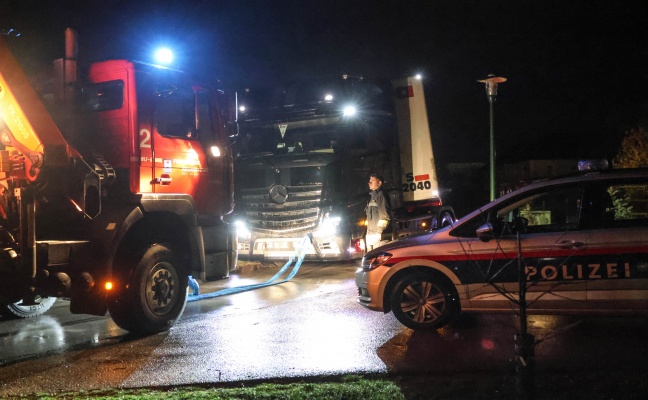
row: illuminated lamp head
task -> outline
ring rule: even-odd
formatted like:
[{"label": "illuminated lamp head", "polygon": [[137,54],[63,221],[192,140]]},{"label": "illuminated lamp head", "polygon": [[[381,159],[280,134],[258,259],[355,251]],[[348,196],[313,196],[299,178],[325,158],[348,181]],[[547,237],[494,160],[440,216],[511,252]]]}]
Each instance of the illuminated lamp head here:
[{"label": "illuminated lamp head", "polygon": [[166,65],[170,64],[173,60],[173,54],[171,50],[167,48],[161,48],[156,51],[155,56],[156,62]]},{"label": "illuminated lamp head", "polygon": [[343,115],[346,117],[352,117],[356,115],[357,111],[356,107],[353,105],[348,105],[344,107],[343,111]]}]

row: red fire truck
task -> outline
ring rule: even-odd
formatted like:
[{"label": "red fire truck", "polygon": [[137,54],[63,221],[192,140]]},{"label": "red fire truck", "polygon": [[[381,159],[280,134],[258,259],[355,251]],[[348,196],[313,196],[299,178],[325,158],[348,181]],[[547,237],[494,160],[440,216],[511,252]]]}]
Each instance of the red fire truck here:
[{"label": "red fire truck", "polygon": [[58,297],[69,298],[71,312],[110,316],[123,329],[138,333],[153,333],[168,329],[181,315],[185,307],[189,276],[209,280],[226,277],[236,265],[236,236],[222,217],[233,209],[233,160],[228,141],[234,113],[223,90],[191,80],[178,71],[125,60],[104,61],[91,64],[83,83],[77,80],[75,31],[67,30],[65,57],[54,62],[54,80],[32,86],[0,36],[0,310],[5,314],[27,317],[44,313]]}]

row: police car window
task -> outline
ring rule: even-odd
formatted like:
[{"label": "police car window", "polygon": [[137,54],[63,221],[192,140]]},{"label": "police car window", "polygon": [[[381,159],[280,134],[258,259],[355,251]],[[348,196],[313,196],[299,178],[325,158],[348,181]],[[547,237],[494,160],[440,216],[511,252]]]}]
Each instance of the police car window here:
[{"label": "police car window", "polygon": [[597,185],[589,189],[584,209],[583,227],[587,229],[621,228],[625,227],[648,226],[648,182],[623,182],[606,185]]},{"label": "police car window", "polygon": [[512,223],[516,217],[522,217],[528,221],[525,233],[558,232],[578,229],[583,190],[581,186],[568,186],[550,187],[522,194],[481,213],[452,231],[450,235],[461,237],[476,237],[476,230],[483,224],[497,220]]},{"label": "police car window", "polygon": [[581,187],[562,187],[560,188],[550,188],[545,191],[536,192],[528,196],[521,198],[497,211],[497,217],[507,222],[513,222],[516,217],[522,217],[526,222],[526,233],[558,232],[578,229],[581,203],[583,191]]}]

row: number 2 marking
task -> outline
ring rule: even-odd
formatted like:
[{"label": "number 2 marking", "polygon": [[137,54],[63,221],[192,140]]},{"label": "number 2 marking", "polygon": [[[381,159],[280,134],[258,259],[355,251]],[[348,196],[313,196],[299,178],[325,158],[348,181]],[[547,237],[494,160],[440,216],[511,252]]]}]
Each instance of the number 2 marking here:
[{"label": "number 2 marking", "polygon": [[149,130],[147,129],[141,129],[140,132],[140,139],[141,137],[140,144],[140,148],[151,148],[151,142],[150,144],[151,138],[151,134]]}]

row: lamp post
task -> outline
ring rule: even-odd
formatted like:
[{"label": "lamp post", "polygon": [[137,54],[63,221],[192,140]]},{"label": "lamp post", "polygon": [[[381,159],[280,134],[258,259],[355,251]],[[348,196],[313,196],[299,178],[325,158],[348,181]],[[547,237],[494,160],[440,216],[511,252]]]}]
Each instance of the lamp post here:
[{"label": "lamp post", "polygon": [[489,74],[487,78],[477,82],[484,83],[489,104],[490,112],[490,199],[491,201],[495,199],[496,186],[495,177],[495,149],[494,126],[494,105],[497,95],[498,84],[508,81],[503,77],[498,77],[493,74]]}]

